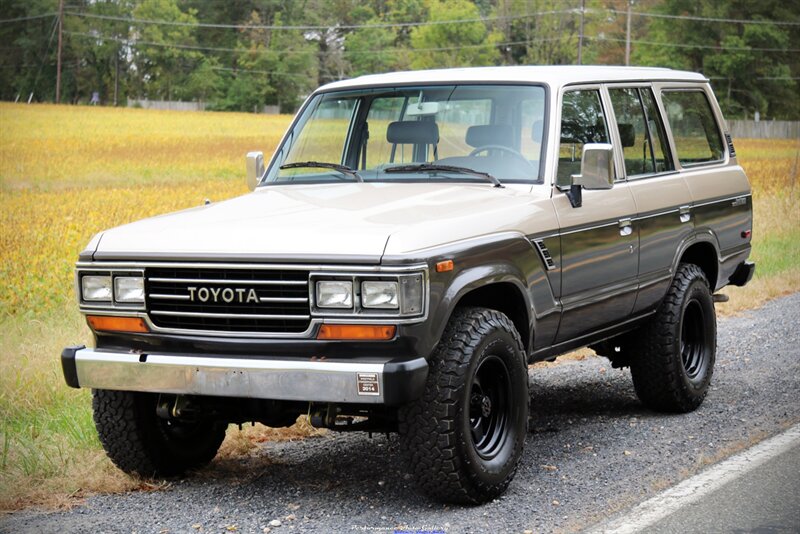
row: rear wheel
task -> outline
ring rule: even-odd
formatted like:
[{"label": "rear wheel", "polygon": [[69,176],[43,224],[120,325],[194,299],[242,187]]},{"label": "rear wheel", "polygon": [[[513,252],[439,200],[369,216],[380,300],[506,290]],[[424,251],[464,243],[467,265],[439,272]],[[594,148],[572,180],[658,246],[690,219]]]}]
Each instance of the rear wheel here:
[{"label": "rear wheel", "polygon": [[655,410],[669,412],[688,412],[697,408],[706,396],[712,376],[716,350],[716,320],[713,300],[707,279],[699,266],[681,263],[669,290],[658,311],[640,331],[635,355],[631,357],[630,364],[633,381],[637,395],[644,404]]},{"label": "rear wheel", "polygon": [[479,308],[465,308],[455,312],[430,363],[430,369],[423,398],[400,409],[400,438],[417,482],[423,492],[442,501],[462,503],[479,503],[488,501],[503,493],[514,476],[522,452],[526,431],[528,407],[528,382],[526,360],[520,337],[510,320],[500,312]]},{"label": "rear wheel", "polygon": [[203,466],[214,458],[224,438],[227,425],[221,422],[199,418],[192,420],[166,419],[157,415],[158,394],[103,390],[93,390],[93,405],[94,419],[101,443],[110,459],[123,471],[144,476],[172,476],[180,474],[187,470]]}]

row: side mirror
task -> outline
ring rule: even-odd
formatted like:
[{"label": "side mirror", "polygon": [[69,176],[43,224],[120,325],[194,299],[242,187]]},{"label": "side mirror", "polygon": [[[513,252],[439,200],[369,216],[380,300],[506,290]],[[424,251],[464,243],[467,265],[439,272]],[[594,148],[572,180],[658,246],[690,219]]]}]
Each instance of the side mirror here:
[{"label": "side mirror", "polygon": [[246,157],[246,168],[247,184],[250,191],[256,190],[255,189],[264,174],[264,160],[263,153],[259,151],[254,152],[249,152]]},{"label": "side mirror", "polygon": [[609,143],[590,143],[583,146],[580,175],[572,175],[570,190],[566,193],[573,207],[580,207],[582,203],[582,189],[592,190],[603,189],[612,189],[614,181],[613,147]]}]

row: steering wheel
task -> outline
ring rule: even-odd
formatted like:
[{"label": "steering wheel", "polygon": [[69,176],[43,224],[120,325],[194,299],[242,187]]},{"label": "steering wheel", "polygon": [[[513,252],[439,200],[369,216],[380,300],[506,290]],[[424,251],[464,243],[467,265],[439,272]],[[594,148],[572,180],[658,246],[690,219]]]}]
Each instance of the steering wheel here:
[{"label": "steering wheel", "polygon": [[476,157],[480,153],[485,151],[496,150],[508,153],[518,159],[522,161],[529,167],[533,169],[533,166],[527,158],[522,154],[516,150],[512,148],[506,146],[500,145],[485,145],[483,146],[477,147],[470,152],[468,156],[471,157]]}]

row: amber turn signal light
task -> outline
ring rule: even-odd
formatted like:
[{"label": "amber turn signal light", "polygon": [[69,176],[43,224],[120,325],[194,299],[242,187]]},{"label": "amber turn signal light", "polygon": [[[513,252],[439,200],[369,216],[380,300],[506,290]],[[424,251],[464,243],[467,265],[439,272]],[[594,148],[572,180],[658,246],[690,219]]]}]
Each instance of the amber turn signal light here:
[{"label": "amber turn signal light", "polygon": [[394,337],[396,330],[395,325],[332,325],[326,324],[321,326],[316,339],[325,340],[389,340]]},{"label": "amber turn signal light", "polygon": [[453,260],[446,260],[436,263],[436,272],[448,272],[454,270],[454,264]]},{"label": "amber turn signal light", "polygon": [[87,321],[90,327],[97,331],[129,332],[138,333],[146,333],[150,331],[143,319],[135,317],[98,316],[97,316],[87,316]]}]

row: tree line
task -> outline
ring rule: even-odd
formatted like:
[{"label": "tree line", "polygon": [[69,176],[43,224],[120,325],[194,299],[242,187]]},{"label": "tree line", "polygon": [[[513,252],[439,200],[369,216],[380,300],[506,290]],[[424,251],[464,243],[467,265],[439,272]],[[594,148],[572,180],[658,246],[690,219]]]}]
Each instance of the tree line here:
[{"label": "tree line", "polygon": [[95,92],[103,105],[125,105],[128,99],[201,101],[210,109],[252,111],[271,104],[286,112],[294,111],[305,96],[320,84],[357,75],[412,69],[498,65],[567,64],[624,64],[660,66],[700,71],[710,78],[727,116],[800,119],[800,0],[560,0],[69,0],[59,18],[59,0],[0,0],[0,100],[55,101],[57,39],[62,34],[61,102],[88,103]]}]

